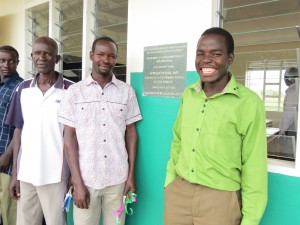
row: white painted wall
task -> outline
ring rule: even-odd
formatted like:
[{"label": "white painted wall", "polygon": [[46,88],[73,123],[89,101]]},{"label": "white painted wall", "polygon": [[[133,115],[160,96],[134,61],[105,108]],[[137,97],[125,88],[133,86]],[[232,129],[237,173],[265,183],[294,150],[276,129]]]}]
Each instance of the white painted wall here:
[{"label": "white painted wall", "polygon": [[17,71],[19,72],[20,76],[24,77],[24,68],[25,50],[24,38],[25,34],[25,20],[24,22],[25,15],[24,8],[24,4],[23,0],[1,0],[0,7],[0,24],[1,30],[0,41],[0,45],[10,45],[17,49],[19,53],[20,62],[18,66]]},{"label": "white painted wall", "polygon": [[[217,23],[213,24],[212,19],[214,16],[216,1],[192,0],[179,1],[169,0],[129,0],[128,19],[127,71],[128,76],[131,72],[143,72],[143,59],[144,47],[150,46],[179,43],[187,43],[188,48],[187,57],[187,71],[195,71],[194,61],[196,45],[199,38],[203,31]],[[130,76],[127,77],[129,82]]]}]

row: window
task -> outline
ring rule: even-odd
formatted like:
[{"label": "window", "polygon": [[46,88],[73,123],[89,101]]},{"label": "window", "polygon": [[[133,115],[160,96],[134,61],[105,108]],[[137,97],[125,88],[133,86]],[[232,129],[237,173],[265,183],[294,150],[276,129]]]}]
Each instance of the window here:
[{"label": "window", "polygon": [[[117,63],[113,71],[117,78],[126,82],[127,46],[127,32],[128,10],[128,0],[92,0],[88,1],[78,0],[71,1],[65,0],[50,0],[40,5],[34,5],[31,0],[26,0],[25,3],[28,7],[26,11],[26,18],[27,24],[26,31],[26,54],[30,57],[26,60],[31,61],[30,56],[32,45],[36,38],[42,36],[49,36],[57,41],[59,48],[59,52],[62,58],[56,70],[64,74],[65,77],[76,82],[84,78],[90,74],[91,70],[91,62],[89,58],[89,54],[93,40],[97,37],[104,36],[110,36],[118,45],[118,52]],[[30,77],[36,73],[32,64],[27,62],[26,66]]]},{"label": "window", "polygon": [[[217,11],[220,21],[220,26],[226,29],[232,34],[235,41],[235,62],[230,68],[231,72],[236,75],[238,81],[253,90],[261,97],[265,104],[266,112],[266,118],[269,162],[269,167],[272,172],[277,172],[289,175],[300,175],[300,160],[297,160],[297,138],[299,82],[297,77],[292,79],[294,83],[292,87],[286,84],[284,77],[286,71],[293,67],[298,69],[300,65],[300,53],[299,49],[300,43],[299,20],[300,22],[300,8],[299,1],[291,0],[242,0],[238,1],[230,0],[220,0],[220,10]],[[293,104],[288,103],[290,97],[286,95],[294,90],[293,98]]]},{"label": "window", "polygon": [[32,60],[30,56],[32,51],[32,46],[35,39],[42,36],[48,36],[49,20],[49,5],[48,3],[44,3],[33,7],[26,10],[26,30],[29,32],[26,32],[26,40],[25,53],[27,57],[26,60],[25,68],[26,72],[25,77],[31,77],[36,74],[36,70],[33,64]]},{"label": "window", "polygon": [[65,77],[76,82],[82,79],[82,49],[83,15],[83,0],[63,1],[61,0],[56,2],[55,9],[58,15],[56,19],[55,25],[58,30],[57,37],[54,38],[59,44],[60,51],[59,51],[62,58],[60,65],[59,71],[63,73]]},{"label": "window", "polygon": [[96,22],[95,23],[94,33],[96,37],[107,36],[111,37],[118,45],[118,52],[117,63],[114,69],[114,73],[118,79],[126,81],[126,75],[127,53],[127,32],[128,10],[128,0],[95,0],[95,10],[94,14]]},{"label": "window", "polygon": [[283,112],[283,107],[285,95],[285,91],[288,87],[284,81],[284,75],[287,68],[293,67],[297,67],[297,61],[278,61],[280,60],[269,61],[263,60],[265,61],[251,61],[247,63],[247,67],[246,76],[245,86],[256,92],[260,96],[264,102],[267,111],[278,111]]}]

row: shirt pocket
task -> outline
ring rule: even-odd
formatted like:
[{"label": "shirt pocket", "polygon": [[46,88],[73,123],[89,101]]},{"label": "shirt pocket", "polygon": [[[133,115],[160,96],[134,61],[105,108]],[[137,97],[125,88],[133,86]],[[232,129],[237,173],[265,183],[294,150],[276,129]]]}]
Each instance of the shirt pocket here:
[{"label": "shirt pocket", "polygon": [[205,144],[207,148],[207,153],[210,157],[214,158],[218,158],[221,164],[227,165],[228,164],[233,165],[239,167],[241,159],[242,137],[237,132],[235,124],[230,122],[226,122],[224,123],[220,123],[219,126],[209,129],[208,129],[202,134],[205,141]]},{"label": "shirt pocket", "polygon": [[76,127],[78,128],[95,126],[93,125],[100,119],[97,117],[101,117],[105,108],[104,106],[101,106],[101,103],[97,101],[93,102],[86,102],[76,103],[75,113],[76,115],[75,119]]},{"label": "shirt pocket", "polygon": [[112,102],[107,102],[107,106],[112,119],[116,122],[116,123],[121,124],[125,123],[126,120],[127,106],[128,105],[120,103]]}]

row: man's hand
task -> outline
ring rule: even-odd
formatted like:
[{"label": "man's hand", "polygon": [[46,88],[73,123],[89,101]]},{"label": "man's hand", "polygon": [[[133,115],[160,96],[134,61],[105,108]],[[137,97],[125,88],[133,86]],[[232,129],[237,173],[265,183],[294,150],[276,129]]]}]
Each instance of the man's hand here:
[{"label": "man's hand", "polygon": [[17,179],[17,176],[16,175],[12,175],[10,184],[9,189],[10,196],[14,199],[19,200],[20,196],[20,183]]},{"label": "man's hand", "polygon": [[127,195],[127,194],[129,191],[134,192],[136,191],[135,182],[133,177],[128,177],[128,179],[126,180],[123,194],[124,196]]},{"label": "man's hand", "polygon": [[74,203],[77,207],[83,209],[87,209],[89,208],[90,198],[90,194],[87,188],[84,184],[79,184],[81,185],[74,185],[74,189],[73,193]]},{"label": "man's hand", "polygon": [[7,153],[9,152],[4,152],[0,157],[0,170],[1,172],[6,170],[8,167],[11,160],[11,156],[13,155],[9,154]]}]

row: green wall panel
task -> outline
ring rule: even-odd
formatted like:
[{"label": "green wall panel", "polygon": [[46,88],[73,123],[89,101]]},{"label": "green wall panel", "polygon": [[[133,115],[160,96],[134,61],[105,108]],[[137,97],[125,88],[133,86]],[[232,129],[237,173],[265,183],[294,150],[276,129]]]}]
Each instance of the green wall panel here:
[{"label": "green wall panel", "polygon": [[266,210],[264,215],[261,221],[260,225],[300,225],[300,178],[282,175],[281,174],[269,173],[268,179],[268,202]]}]

